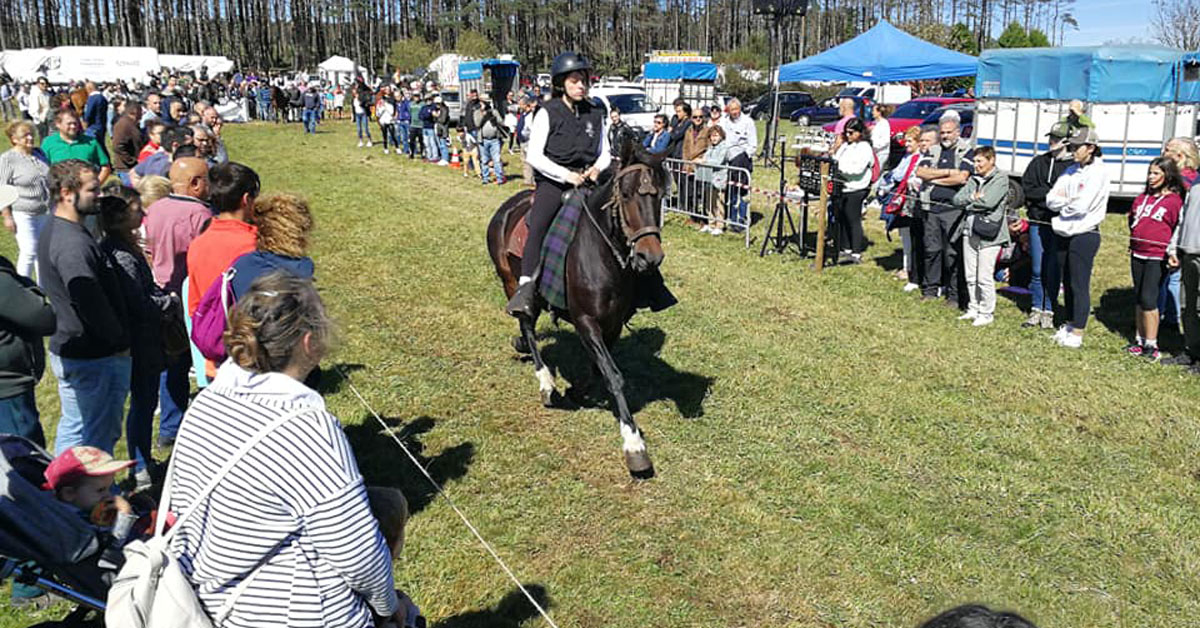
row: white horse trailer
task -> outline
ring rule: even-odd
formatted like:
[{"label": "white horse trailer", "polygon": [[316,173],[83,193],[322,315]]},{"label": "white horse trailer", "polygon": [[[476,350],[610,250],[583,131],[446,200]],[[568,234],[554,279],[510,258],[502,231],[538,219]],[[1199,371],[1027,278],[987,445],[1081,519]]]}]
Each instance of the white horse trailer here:
[{"label": "white horse trailer", "polygon": [[1144,189],[1149,162],[1162,154],[1163,143],[1174,137],[1195,137],[1197,133],[1197,107],[1200,84],[1194,59],[1178,50],[1149,46],[1106,46],[1051,49],[986,50],[980,58],[976,89],[978,95],[974,124],[975,145],[995,147],[998,167],[1020,177],[1032,157],[1049,149],[1047,134],[1054,124],[1067,116],[1070,100],[1081,100],[1095,125],[1110,180],[1111,196],[1133,198]]}]

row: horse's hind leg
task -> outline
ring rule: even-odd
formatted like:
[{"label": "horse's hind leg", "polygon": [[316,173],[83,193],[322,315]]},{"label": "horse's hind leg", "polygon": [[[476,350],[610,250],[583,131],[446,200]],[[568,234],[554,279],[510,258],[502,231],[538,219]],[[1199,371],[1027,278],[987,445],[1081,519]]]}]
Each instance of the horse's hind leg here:
[{"label": "horse's hind leg", "polygon": [[521,338],[528,349],[533,361],[539,385],[539,393],[544,407],[551,407],[555,390],[555,382],[553,374],[543,360],[537,345],[534,331],[536,322],[524,316],[519,317],[521,334]]},{"label": "horse's hind leg", "polygon": [[598,323],[590,317],[581,317],[576,327],[595,365],[599,370],[615,402],[615,412],[623,440],[623,450],[625,461],[631,475],[639,479],[650,479],[656,474],[643,437],[631,414],[623,390],[623,377],[609,351]]}]

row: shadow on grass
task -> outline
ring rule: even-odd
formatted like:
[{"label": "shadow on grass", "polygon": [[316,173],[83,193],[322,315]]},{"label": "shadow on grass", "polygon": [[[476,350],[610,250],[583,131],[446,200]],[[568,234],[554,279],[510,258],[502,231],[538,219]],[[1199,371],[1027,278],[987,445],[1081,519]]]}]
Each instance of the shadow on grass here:
[{"label": "shadow on grass", "polygon": [[1094,309],[1095,318],[1109,330],[1122,336],[1127,340],[1132,341],[1135,336],[1135,315],[1136,297],[1132,288],[1128,287],[1121,287],[1108,289],[1100,298]]},{"label": "shadow on grass", "polygon": [[890,272],[894,272],[903,269],[904,255],[902,248],[894,248],[888,255],[882,256],[875,256],[872,261],[883,270]]},{"label": "shadow on grass", "polygon": [[[631,412],[636,413],[652,401],[671,400],[684,418],[697,418],[704,415],[703,402],[716,378],[678,370],[660,358],[659,354],[665,342],[665,333],[657,328],[642,328],[620,338],[612,350],[614,358],[622,372],[625,382],[625,393]],[[583,407],[596,407],[609,400],[602,378],[593,372],[592,363],[575,333],[564,328],[551,333],[542,348],[543,358],[571,385],[570,398]]]},{"label": "shadow on grass", "polygon": [[[433,623],[431,628],[517,628],[527,621],[539,616],[538,612],[519,589],[514,589],[503,597],[497,604],[489,608],[462,613]],[[525,587],[543,609],[549,610],[551,606],[550,598],[544,586],[537,584],[526,584]]]},{"label": "shadow on grass", "polygon": [[363,370],[365,366],[359,363],[341,363],[339,362],[327,367],[322,367],[320,371],[320,378],[315,389],[324,396],[332,395],[339,392],[342,388],[345,382],[345,378],[342,374],[343,372],[348,376],[357,371]]},{"label": "shadow on grass", "polygon": [[[1108,289],[1100,298],[1094,309],[1094,315],[1097,321],[1102,324],[1110,331],[1120,335],[1130,342],[1135,339],[1136,331],[1134,318],[1137,299],[1131,286]],[[1177,353],[1183,349],[1183,339],[1176,325],[1160,324],[1158,339],[1158,347],[1169,353]]]},{"label": "shadow on grass", "polygon": [[[429,505],[436,496],[436,490],[384,430],[378,424],[373,416],[367,414],[359,424],[347,426],[345,432],[356,457],[359,468],[368,486],[384,486],[400,489],[407,499],[411,514],[416,514]],[[438,421],[434,418],[422,416],[406,423],[394,418],[383,418],[390,432],[394,432],[407,448],[438,484],[444,486],[446,482],[464,477],[473,461],[475,446],[469,441],[446,449],[434,456],[424,456],[425,446],[417,437],[432,430]]]}]

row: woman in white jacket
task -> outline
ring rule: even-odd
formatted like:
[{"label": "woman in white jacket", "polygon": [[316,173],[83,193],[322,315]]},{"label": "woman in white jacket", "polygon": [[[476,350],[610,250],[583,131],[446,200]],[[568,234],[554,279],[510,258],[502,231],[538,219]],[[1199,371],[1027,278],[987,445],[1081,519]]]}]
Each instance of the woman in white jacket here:
[{"label": "woman in white jacket", "polygon": [[389,154],[389,144],[396,149],[396,154],[400,155],[401,151],[394,133],[394,125],[396,114],[396,109],[389,87],[384,87],[381,91],[379,99],[376,104],[375,109],[376,115],[384,143],[384,154]]},{"label": "woman in white jacket", "polygon": [[1094,262],[1100,243],[1099,225],[1104,220],[1109,198],[1109,182],[1095,130],[1089,127],[1083,127],[1076,130],[1068,141],[1068,147],[1073,153],[1075,162],[1060,176],[1047,196],[1047,207],[1058,214],[1051,221],[1053,231],[1059,236],[1058,255],[1059,264],[1067,278],[1065,300],[1069,323],[1060,327],[1054,338],[1059,345],[1071,348],[1080,348],[1090,309],[1090,279]]},{"label": "woman in white jacket", "polygon": [[839,263],[861,263],[865,245],[862,223],[862,206],[870,187],[875,160],[875,154],[866,132],[866,124],[859,118],[853,118],[846,123],[843,133],[843,141],[834,154],[840,178],[844,183],[843,192],[837,199],[835,216],[839,226]]}]

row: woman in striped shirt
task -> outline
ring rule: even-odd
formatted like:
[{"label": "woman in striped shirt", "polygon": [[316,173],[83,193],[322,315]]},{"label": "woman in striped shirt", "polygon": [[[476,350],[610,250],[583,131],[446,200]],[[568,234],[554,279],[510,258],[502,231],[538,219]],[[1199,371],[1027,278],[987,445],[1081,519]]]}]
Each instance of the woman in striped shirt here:
[{"label": "woman in striped shirt", "polygon": [[[224,628],[272,626],[325,628],[374,626],[377,615],[404,626],[405,607],[394,589],[390,551],[369,506],[367,489],[338,420],[326,410],[321,395],[301,383],[325,353],[331,326],[312,281],[277,272],[256,280],[235,306],[225,338],[230,358],[188,409],[172,453],[173,492],[170,507],[176,514],[199,508],[172,537],[171,547],[210,615],[219,614],[240,582],[250,579],[223,623]],[[207,498],[196,504],[194,499],[211,477],[247,440],[279,417],[299,412],[255,445]]]}]

